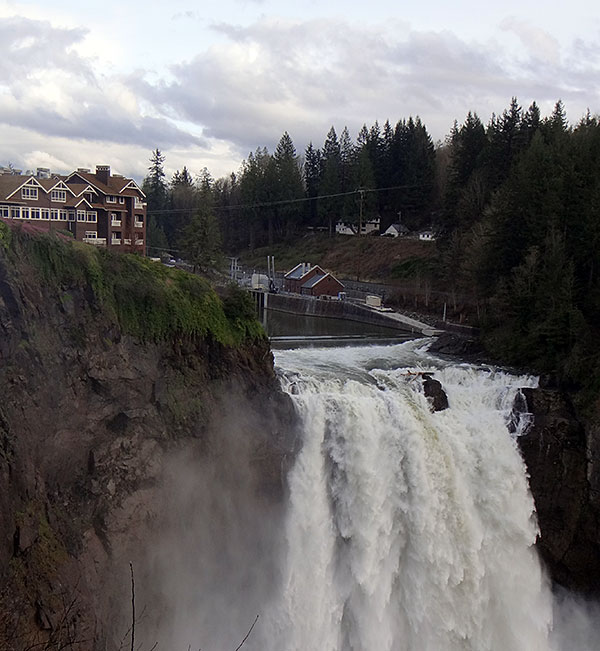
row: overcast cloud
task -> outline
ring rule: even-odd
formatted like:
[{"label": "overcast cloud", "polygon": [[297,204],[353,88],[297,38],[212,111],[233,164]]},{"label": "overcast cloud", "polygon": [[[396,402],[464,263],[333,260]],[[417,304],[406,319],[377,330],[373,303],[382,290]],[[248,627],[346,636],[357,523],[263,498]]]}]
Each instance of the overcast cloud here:
[{"label": "overcast cloud", "polygon": [[[150,57],[135,59],[131,53],[118,66],[109,56],[111,30],[96,35],[80,14],[74,27],[22,15],[0,16],[0,134],[4,149],[1,165],[9,161],[23,167],[63,165],[67,168],[105,163],[139,178],[145,174],[151,149],[158,147],[166,153],[168,171],[186,165],[196,173],[206,165],[216,176],[237,170],[242,159],[259,146],[274,147],[284,130],[288,130],[300,152],[311,141],[320,146],[331,124],[339,133],[346,124],[354,137],[362,125],[419,115],[435,139],[444,139],[455,118],[462,122],[468,110],[475,110],[483,120],[507,107],[514,94],[525,108],[535,99],[547,114],[561,97],[573,123],[589,108],[596,114],[600,106],[600,37],[560,38],[523,18],[509,15],[482,34],[459,35],[457,29],[417,29],[406,19],[363,23],[326,15],[300,19],[266,14],[240,25],[230,20],[212,20],[177,2],[166,20],[184,30],[205,23],[204,37],[193,42],[173,60],[166,42]],[[261,12],[262,4],[234,2]],[[104,43],[90,53],[90,42]]]}]

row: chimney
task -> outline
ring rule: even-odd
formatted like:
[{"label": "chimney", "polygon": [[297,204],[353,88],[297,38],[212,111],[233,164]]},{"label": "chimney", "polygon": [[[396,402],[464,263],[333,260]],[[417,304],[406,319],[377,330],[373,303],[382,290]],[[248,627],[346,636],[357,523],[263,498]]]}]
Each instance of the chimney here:
[{"label": "chimney", "polygon": [[108,185],[109,180],[110,176],[110,166],[106,165],[96,165],[96,176],[102,184]]}]

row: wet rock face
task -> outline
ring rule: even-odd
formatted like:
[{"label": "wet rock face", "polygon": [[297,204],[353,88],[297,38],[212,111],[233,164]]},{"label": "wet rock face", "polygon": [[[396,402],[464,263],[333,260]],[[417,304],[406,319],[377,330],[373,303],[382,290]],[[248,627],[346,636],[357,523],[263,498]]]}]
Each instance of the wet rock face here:
[{"label": "wet rock face", "polygon": [[[0,650],[24,649],[28,644],[49,644],[66,632],[59,627],[76,626],[77,638],[86,642],[71,648],[115,650],[128,624],[113,627],[124,597],[128,598],[128,561],[134,560],[141,590],[143,583],[143,552],[164,524],[164,477],[175,455],[184,457],[221,477],[237,471],[227,485],[228,499],[250,502],[260,515],[255,522],[276,516],[283,496],[285,468],[294,454],[294,415],[290,400],[279,391],[266,341],[249,342],[239,349],[226,348],[208,339],[143,344],[118,332],[82,290],[72,289],[66,301],[59,291],[41,290],[34,278],[8,278],[0,260],[0,553]],[[245,533],[250,545],[260,534],[249,527]]]},{"label": "wet rock face", "polygon": [[598,499],[598,432],[593,432],[593,426],[586,428],[578,420],[569,399],[557,390],[527,388],[522,390],[529,410],[533,415],[533,422],[525,435],[519,437],[518,442],[530,476],[530,487],[535,501],[538,521],[541,533],[537,545],[554,581],[573,590],[589,594],[600,594],[600,505]]},{"label": "wet rock face", "polygon": [[428,374],[423,374],[423,385],[424,393],[428,400],[434,412],[441,411],[447,409],[449,405],[447,396],[440,382],[434,379]]}]

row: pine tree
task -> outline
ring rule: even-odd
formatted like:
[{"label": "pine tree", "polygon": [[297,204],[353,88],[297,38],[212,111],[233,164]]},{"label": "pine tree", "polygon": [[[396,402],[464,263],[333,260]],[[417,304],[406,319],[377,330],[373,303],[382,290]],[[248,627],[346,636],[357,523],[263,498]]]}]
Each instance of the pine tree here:
[{"label": "pine tree", "polygon": [[300,168],[297,154],[291,138],[288,133],[284,132],[277,146],[273,156],[277,184],[275,200],[281,202],[290,200],[289,204],[282,204],[277,207],[278,218],[282,221],[282,227],[287,237],[298,230],[300,218],[302,213],[302,207],[300,203],[293,202],[303,197],[304,193]]},{"label": "pine tree", "polygon": [[148,247],[151,253],[157,253],[161,249],[167,249],[169,244],[163,227],[166,217],[165,211],[168,207],[168,190],[165,181],[164,165],[165,157],[157,147],[152,153],[150,160],[149,173],[145,178],[142,185],[142,189],[146,195],[148,219],[146,238],[148,242]]},{"label": "pine tree", "polygon": [[[322,178],[319,188],[319,194],[324,195],[340,194],[341,189],[340,180],[341,154],[340,145],[333,125],[328,133],[322,150],[323,170]],[[331,197],[321,200],[319,205],[322,217],[327,221],[330,235],[333,235],[335,229],[334,227],[340,216],[342,211],[342,203],[339,197]]]}]

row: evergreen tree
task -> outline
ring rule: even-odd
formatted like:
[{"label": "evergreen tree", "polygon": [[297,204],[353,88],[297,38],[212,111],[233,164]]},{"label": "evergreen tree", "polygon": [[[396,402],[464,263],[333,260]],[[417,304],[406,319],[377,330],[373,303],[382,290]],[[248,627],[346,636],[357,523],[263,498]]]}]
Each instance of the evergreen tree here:
[{"label": "evergreen tree", "polygon": [[288,237],[298,230],[300,218],[302,213],[302,207],[300,203],[293,202],[303,197],[304,193],[301,173],[297,154],[291,138],[288,133],[284,132],[277,146],[273,156],[276,178],[276,200],[281,202],[291,200],[290,204],[282,204],[277,207],[278,218],[282,221],[283,230]]},{"label": "evergreen tree", "polygon": [[319,216],[318,207],[318,200],[314,198],[318,196],[321,183],[323,167],[322,155],[320,149],[314,147],[311,141],[308,146],[305,152],[304,169],[304,181],[306,193],[309,198],[313,198],[308,204],[308,210],[306,216],[306,221],[312,225],[317,225]]},{"label": "evergreen tree", "polygon": [[189,263],[193,265],[194,272],[207,273],[219,269],[222,265],[221,237],[217,219],[209,205],[202,204],[182,231],[182,247]]},{"label": "evergreen tree", "polygon": [[157,148],[152,153],[150,160],[149,173],[143,181],[142,188],[146,196],[147,206],[147,231],[146,235],[149,251],[156,254],[161,249],[167,249],[169,244],[163,227],[166,217],[165,211],[168,207],[168,193],[163,165],[166,157]]},{"label": "evergreen tree", "polygon": [[[322,150],[323,172],[319,190],[320,195],[329,195],[341,193],[340,175],[341,159],[341,154],[340,145],[333,125],[328,133]],[[335,224],[341,216],[343,203],[340,197],[328,197],[320,201],[320,208],[322,217],[327,221],[330,235],[333,235],[335,228]]]}]

